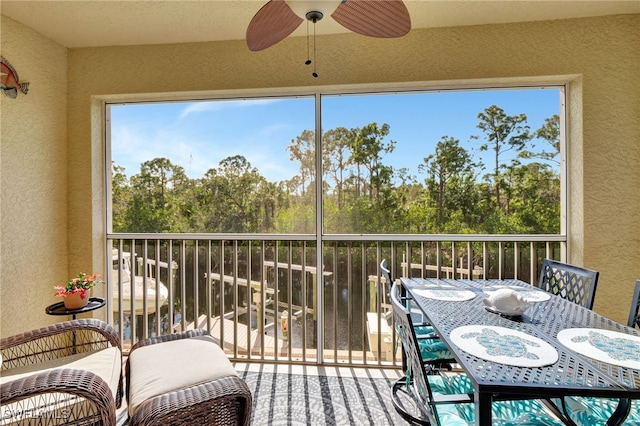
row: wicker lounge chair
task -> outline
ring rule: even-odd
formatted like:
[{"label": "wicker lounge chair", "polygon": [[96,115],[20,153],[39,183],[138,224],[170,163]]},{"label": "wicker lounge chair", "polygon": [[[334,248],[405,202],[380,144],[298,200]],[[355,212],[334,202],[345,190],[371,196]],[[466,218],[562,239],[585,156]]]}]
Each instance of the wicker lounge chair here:
[{"label": "wicker lounge chair", "polygon": [[78,425],[116,425],[116,408],[120,406],[123,393],[122,360],[120,340],[114,329],[104,322],[94,319],[80,319],[68,321],[9,337],[0,340],[2,359],[0,383],[0,397],[2,408],[1,425],[26,424],[51,425],[71,424]]}]

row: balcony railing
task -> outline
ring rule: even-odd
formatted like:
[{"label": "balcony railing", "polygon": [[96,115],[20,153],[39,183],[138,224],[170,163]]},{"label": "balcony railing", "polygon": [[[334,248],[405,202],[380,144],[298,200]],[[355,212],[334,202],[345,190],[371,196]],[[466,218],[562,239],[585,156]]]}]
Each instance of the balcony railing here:
[{"label": "balcony railing", "polygon": [[126,234],[109,236],[113,267],[108,282],[110,320],[118,330],[125,349],[141,338],[197,327],[208,329],[230,357],[241,361],[395,366],[400,363],[385,287],[379,268],[382,259],[387,259],[393,276],[487,279],[492,278],[516,278],[536,284],[543,257],[561,259],[566,248],[566,237],[558,235],[429,235],[324,236],[319,243],[313,236],[243,235]]}]

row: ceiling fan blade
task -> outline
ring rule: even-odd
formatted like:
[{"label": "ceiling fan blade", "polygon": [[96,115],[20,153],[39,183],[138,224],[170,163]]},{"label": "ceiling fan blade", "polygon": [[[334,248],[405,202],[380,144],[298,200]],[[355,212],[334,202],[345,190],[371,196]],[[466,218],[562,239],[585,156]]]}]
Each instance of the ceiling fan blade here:
[{"label": "ceiling fan blade", "polygon": [[265,49],[281,41],[289,35],[303,22],[302,18],[298,17],[284,0],[269,0],[254,16],[249,24],[246,34],[247,47],[252,51],[257,51]]},{"label": "ceiling fan blade", "polygon": [[411,28],[411,21],[410,16],[405,4],[402,0],[346,0],[341,3],[331,16],[339,23],[351,31],[364,35],[373,37],[388,38],[401,37],[408,33]]}]

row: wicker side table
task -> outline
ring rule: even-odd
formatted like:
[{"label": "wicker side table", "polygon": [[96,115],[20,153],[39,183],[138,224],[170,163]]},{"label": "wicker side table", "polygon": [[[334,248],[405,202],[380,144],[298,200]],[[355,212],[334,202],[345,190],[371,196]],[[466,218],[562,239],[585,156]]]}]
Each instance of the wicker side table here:
[{"label": "wicker side table", "polygon": [[205,330],[199,329],[141,340],[131,349],[126,365],[127,400],[129,404],[129,426],[148,425],[187,425],[204,424],[227,425],[249,425],[252,403],[252,395],[246,383],[240,379],[222,350]]}]

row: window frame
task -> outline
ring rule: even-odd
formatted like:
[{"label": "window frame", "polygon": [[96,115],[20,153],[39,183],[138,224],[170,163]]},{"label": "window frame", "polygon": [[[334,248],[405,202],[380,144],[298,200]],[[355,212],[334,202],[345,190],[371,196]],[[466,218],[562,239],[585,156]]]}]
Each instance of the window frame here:
[{"label": "window frame", "polygon": [[[567,104],[567,82],[478,84],[442,86],[427,82],[419,84],[394,84],[367,85],[367,87],[344,87],[310,91],[302,89],[290,89],[261,91],[257,90],[243,90],[230,93],[221,91],[212,93],[206,96],[163,96],[144,98],[137,97],[129,99],[125,96],[103,101],[105,149],[105,229],[108,238],[119,235],[130,235],[136,233],[114,233],[112,226],[112,201],[111,128],[111,106],[128,104],[212,101],[253,100],[287,98],[315,98],[315,105],[316,171],[320,171],[321,179],[315,179],[316,222],[315,234],[285,234],[271,233],[267,234],[243,233],[243,237],[269,237],[294,235],[302,240],[316,240],[319,245],[327,238],[332,239],[339,237],[344,238],[344,234],[325,233],[323,225],[324,217],[322,184],[324,180],[322,157],[322,103],[323,97],[402,94],[436,92],[494,91],[502,90],[539,89],[553,88],[559,91],[560,145],[560,233],[552,236],[564,236],[568,243],[566,235],[569,224],[568,207],[570,203],[569,196],[568,171]],[[419,237],[416,234],[397,234],[404,238]],[[428,235],[438,239],[438,234],[419,234],[420,239]],[[237,235],[232,233],[213,233],[210,235]],[[452,235],[464,235],[467,239],[470,234],[449,234],[448,238]],[[364,234],[373,237],[385,234]],[[352,234],[361,238],[363,234]],[[197,233],[197,235],[206,235],[209,233]],[[491,236],[483,235],[484,239]]]}]

